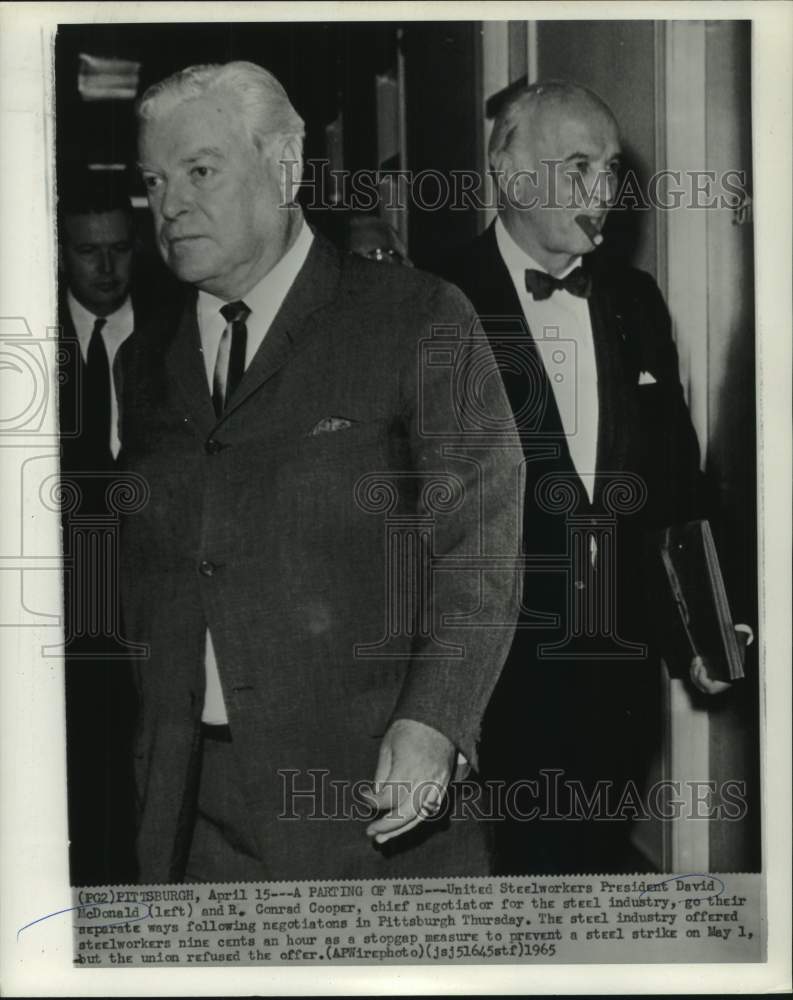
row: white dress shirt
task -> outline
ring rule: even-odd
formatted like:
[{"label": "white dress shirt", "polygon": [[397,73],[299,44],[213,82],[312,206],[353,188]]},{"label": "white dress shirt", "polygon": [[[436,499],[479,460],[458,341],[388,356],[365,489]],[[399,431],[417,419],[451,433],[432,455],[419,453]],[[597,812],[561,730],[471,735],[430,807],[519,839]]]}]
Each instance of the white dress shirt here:
[{"label": "white dress shirt", "polygon": [[[118,432],[118,403],[114,380],[112,375],[115,358],[121,345],[134,330],[134,316],[131,300],[129,295],[117,310],[105,317],[105,323],[100,333],[104,343],[107,355],[110,374],[111,421],[110,434],[110,446],[114,459],[118,455],[120,444]],[[88,350],[95,323],[98,317],[80,304],[69,289],[67,293],[67,302],[70,314],[76,333],[83,362],[87,363]]]},{"label": "white dress shirt", "polygon": [[[599,415],[597,370],[591,322],[587,300],[558,289],[547,299],[540,301],[534,299],[525,287],[525,271],[529,268],[546,271],[517,245],[499,217],[494,225],[498,249],[511,277],[528,326],[536,343],[554,393],[572,461],[591,501],[594,493],[594,476],[596,469]],[[581,264],[578,257],[564,272],[556,277],[563,277]]]},{"label": "white dress shirt", "polygon": [[[242,298],[250,310],[246,323],[247,331],[245,366],[247,368],[263,341],[289,290],[306,260],[314,238],[309,226],[302,220],[298,237],[290,249],[261,281]],[[226,322],[219,310],[227,301],[200,290],[197,303],[197,317],[208,386],[211,394],[218,350]],[[205,656],[206,686],[201,722],[216,725],[228,724],[228,719],[211,634],[207,629]]]}]

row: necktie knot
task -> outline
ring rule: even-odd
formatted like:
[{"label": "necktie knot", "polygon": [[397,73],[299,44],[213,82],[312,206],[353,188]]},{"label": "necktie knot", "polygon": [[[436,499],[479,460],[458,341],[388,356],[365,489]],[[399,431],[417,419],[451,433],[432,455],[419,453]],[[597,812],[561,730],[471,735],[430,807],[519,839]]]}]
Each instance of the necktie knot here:
[{"label": "necktie knot", "polygon": [[562,278],[557,278],[546,272],[528,268],[525,272],[525,285],[528,292],[538,301],[547,300],[556,290],[564,290],[577,297],[588,298],[591,291],[591,280],[589,275],[579,266]]},{"label": "necktie knot", "polygon": [[246,321],[251,311],[243,301],[234,301],[225,304],[219,310],[226,322],[232,324]]}]

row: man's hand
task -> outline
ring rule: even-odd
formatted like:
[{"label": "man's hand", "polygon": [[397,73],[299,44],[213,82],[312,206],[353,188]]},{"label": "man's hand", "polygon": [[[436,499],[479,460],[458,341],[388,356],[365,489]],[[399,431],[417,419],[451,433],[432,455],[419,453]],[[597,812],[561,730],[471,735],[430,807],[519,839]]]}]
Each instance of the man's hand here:
[{"label": "man's hand", "polygon": [[[708,695],[714,695],[722,693],[732,687],[732,682],[711,679],[708,673],[707,662],[700,656],[696,656],[691,660],[689,675],[692,684],[701,692]],[[742,664],[745,662],[746,650],[751,631],[747,626],[740,625],[734,627]]]},{"label": "man's hand", "polygon": [[689,676],[692,683],[698,690],[707,695],[714,695],[722,693],[727,690],[732,686],[731,682],[711,679],[708,673],[705,660],[700,656],[695,656],[692,660],[690,666]]},{"label": "man's hand", "polygon": [[383,843],[410,830],[423,820],[439,811],[451,776],[455,758],[455,748],[446,736],[429,726],[411,719],[398,719],[389,728],[382,740],[374,781],[374,791],[368,798],[378,809],[387,811],[367,827],[366,833],[379,843]]}]

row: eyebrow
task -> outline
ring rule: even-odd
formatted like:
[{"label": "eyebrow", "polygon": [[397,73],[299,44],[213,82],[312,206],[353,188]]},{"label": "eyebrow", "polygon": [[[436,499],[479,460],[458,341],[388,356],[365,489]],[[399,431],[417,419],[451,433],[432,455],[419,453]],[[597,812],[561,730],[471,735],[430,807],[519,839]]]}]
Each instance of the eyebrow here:
[{"label": "eyebrow", "polygon": [[209,156],[216,158],[225,158],[225,154],[217,147],[203,147],[189,156],[182,158],[181,163],[191,163],[201,158]]},{"label": "eyebrow", "polygon": [[[190,164],[195,162],[202,158],[208,157],[212,157],[216,159],[225,159],[225,155],[222,150],[217,147],[203,147],[180,160],[180,164]],[[157,168],[148,166],[143,162],[137,161],[135,166],[141,171],[157,172]]]},{"label": "eyebrow", "polygon": [[[565,157],[564,162],[580,159],[590,160],[592,157],[590,153],[580,151],[572,153]],[[617,151],[608,159],[611,160],[621,161],[622,157],[622,151]]]},{"label": "eyebrow", "polygon": [[100,247],[115,247],[131,245],[131,238],[123,238],[121,239],[106,240],[98,239],[88,239],[72,241],[68,241],[73,248],[78,249],[94,249]]}]

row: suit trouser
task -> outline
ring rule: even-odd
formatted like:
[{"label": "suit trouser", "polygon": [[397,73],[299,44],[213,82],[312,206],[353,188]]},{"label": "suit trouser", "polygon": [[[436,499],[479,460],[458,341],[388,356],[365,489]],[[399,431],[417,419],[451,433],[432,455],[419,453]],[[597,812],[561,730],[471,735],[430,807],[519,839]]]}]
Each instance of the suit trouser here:
[{"label": "suit trouser", "polygon": [[[249,815],[236,781],[237,766],[227,727],[205,727],[202,743],[202,757],[195,825],[184,878],[185,882],[264,881],[270,877],[257,855],[257,846]],[[212,730],[218,730],[217,735],[212,734]]]},{"label": "suit trouser", "polygon": [[[530,658],[521,662],[512,657],[486,714],[481,755],[485,779],[503,781],[507,787],[537,789],[514,799],[517,807],[507,811],[493,828],[497,874],[572,874],[583,871],[610,872],[633,870],[640,862],[629,842],[635,814],[632,808],[644,787],[649,760],[660,739],[660,714],[657,670],[651,663],[571,662],[540,663]],[[580,790],[577,800],[570,789],[574,786]],[[587,800],[593,803],[592,814],[587,813]]]},{"label": "suit trouser", "polygon": [[121,884],[135,881],[134,840],[134,798],[130,751],[134,704],[133,689],[127,666],[123,661],[84,660],[68,655],[65,663],[68,813],[70,844],[70,883],[79,886]]}]

